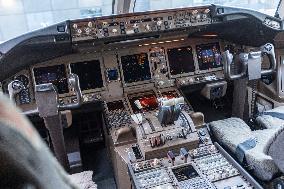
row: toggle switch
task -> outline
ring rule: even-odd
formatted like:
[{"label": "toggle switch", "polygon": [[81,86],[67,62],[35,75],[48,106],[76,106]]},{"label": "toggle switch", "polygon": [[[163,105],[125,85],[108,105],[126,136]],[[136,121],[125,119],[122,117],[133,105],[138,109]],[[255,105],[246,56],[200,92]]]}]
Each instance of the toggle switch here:
[{"label": "toggle switch", "polygon": [[175,156],[173,152],[172,151],[168,151],[167,156],[171,162],[172,164],[173,167],[175,163]]},{"label": "toggle switch", "polygon": [[184,163],[187,163],[187,160],[189,155],[188,151],[184,148],[181,148],[180,150],[180,154],[184,159]]}]

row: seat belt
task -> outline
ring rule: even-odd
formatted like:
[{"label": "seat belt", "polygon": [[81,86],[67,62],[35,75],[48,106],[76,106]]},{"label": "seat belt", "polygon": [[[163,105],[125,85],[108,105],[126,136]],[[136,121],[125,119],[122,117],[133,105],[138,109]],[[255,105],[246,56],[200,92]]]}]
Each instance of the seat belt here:
[{"label": "seat belt", "polygon": [[263,112],[262,116],[263,115],[270,115],[272,117],[278,118],[284,120],[284,113],[276,112]]},{"label": "seat belt", "polygon": [[251,138],[237,145],[236,152],[236,156],[238,160],[242,163],[244,162],[245,158],[245,152],[255,147],[257,143],[257,142],[256,138]]}]

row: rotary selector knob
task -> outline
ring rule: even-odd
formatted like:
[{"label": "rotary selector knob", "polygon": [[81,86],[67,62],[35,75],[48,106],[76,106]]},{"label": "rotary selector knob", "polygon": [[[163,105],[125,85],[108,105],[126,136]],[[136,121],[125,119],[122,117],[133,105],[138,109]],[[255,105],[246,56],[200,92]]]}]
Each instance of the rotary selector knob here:
[{"label": "rotary selector knob", "polygon": [[88,22],[88,27],[92,27],[93,26],[92,22]]},{"label": "rotary selector knob", "polygon": [[149,23],[148,25],[147,23],[145,27],[147,31],[150,31],[151,27],[150,29]]},{"label": "rotary selector knob", "polygon": [[73,24],[73,28],[76,29],[78,28],[78,25],[77,24]]},{"label": "rotary selector knob", "polygon": [[158,22],[157,20],[157,25],[160,26],[162,25],[162,21],[160,19]]}]

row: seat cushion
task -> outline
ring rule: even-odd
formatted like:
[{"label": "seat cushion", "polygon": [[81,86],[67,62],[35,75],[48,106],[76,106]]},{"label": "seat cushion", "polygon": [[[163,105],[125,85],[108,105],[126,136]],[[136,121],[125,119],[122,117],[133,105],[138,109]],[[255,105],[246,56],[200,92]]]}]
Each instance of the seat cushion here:
[{"label": "seat cushion", "polygon": [[267,145],[268,144],[270,140],[274,138],[279,129],[267,129],[263,130],[252,131],[253,137],[254,135],[257,140],[257,145],[253,148],[249,150],[248,149],[245,153],[246,160],[249,165],[253,166],[253,174],[260,179],[266,181],[271,180],[274,175],[279,172],[279,170],[277,166],[271,156],[267,155],[266,151]]},{"label": "seat cushion", "polygon": [[251,130],[250,129],[246,123],[242,120],[238,118],[227,118],[229,119],[220,120],[211,122],[209,125],[212,132],[216,138],[217,141],[224,146],[234,153],[236,152],[236,149],[239,144],[251,138],[252,134]]},{"label": "seat cushion", "polygon": [[253,172],[255,176],[262,180],[267,181],[269,180],[279,171],[272,158],[266,154],[267,145],[279,130],[280,129],[269,129],[254,131],[252,131],[244,121],[238,118],[230,118],[226,119],[212,122],[209,124],[214,136],[215,136],[217,141],[231,151],[231,153],[236,154],[236,150],[238,145],[248,140],[249,139],[256,138],[257,142],[256,146],[249,150],[245,151],[245,158],[248,164],[254,168]]}]

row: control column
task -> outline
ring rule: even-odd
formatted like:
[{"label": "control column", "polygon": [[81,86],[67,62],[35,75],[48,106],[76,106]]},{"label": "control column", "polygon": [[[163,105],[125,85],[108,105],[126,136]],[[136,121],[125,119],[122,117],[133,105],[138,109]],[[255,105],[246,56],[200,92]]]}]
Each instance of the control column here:
[{"label": "control column", "polygon": [[64,110],[69,109],[76,108],[80,106],[82,101],[82,96],[79,84],[79,80],[77,75],[71,74],[69,77],[69,82],[70,88],[74,88],[76,92],[77,96],[77,103],[61,106],[59,106],[58,99],[58,94],[53,84],[51,83],[36,85],[35,90],[35,97],[38,109],[39,115],[41,117],[44,119],[45,125],[49,132],[52,142],[54,152],[55,156],[62,166],[67,170],[69,170],[69,166],[67,154],[64,141],[63,132],[63,126],[62,126],[60,110]]}]

